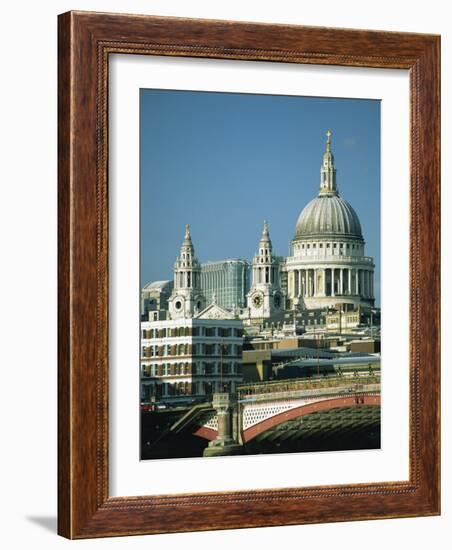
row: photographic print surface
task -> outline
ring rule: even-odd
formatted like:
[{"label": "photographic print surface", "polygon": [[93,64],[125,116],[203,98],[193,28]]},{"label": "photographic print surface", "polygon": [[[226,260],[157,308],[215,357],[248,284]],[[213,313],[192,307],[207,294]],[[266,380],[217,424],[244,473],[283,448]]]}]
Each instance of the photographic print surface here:
[{"label": "photographic print surface", "polygon": [[380,448],[380,101],[370,100],[142,89],[140,96],[140,266],[141,271],[140,380],[141,459],[199,457]]}]

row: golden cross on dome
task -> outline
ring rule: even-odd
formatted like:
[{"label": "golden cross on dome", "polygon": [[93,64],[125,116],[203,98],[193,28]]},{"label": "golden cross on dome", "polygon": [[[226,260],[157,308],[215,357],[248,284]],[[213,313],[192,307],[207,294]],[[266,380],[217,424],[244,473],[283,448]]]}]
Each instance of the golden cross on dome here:
[{"label": "golden cross on dome", "polygon": [[332,132],[329,130],[328,129],[326,133],[327,139],[327,143],[331,142],[330,141],[330,136],[331,138]]}]

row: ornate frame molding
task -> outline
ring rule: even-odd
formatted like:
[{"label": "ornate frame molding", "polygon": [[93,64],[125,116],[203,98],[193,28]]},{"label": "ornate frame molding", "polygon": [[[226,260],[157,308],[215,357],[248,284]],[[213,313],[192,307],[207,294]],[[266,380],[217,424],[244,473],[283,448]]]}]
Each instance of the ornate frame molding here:
[{"label": "ornate frame molding", "polygon": [[[59,316],[58,325],[59,387],[59,491],[58,530],[62,536],[77,538],[323,522],[439,514],[440,484],[439,402],[440,244],[440,161],[439,84],[440,37],[431,35],[200,20],[82,12],[69,12],[59,16],[59,136],[58,191],[59,221]],[[108,497],[108,66],[109,54],[129,54],[179,56],[386,68],[400,68],[410,70],[411,145],[410,235],[410,481],[398,482],[146,497]]]}]

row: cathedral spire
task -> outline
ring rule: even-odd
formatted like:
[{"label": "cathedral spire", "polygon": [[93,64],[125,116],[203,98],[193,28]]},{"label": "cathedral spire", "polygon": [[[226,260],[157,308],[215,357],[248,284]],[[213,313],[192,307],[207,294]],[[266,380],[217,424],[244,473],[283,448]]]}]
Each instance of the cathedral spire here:
[{"label": "cathedral spire", "polygon": [[191,237],[190,228],[189,224],[186,224],[185,227],[184,244],[185,246],[190,245],[192,245]]},{"label": "cathedral spire", "polygon": [[272,244],[271,243],[268,224],[266,220],[264,220],[264,222],[262,234],[259,246],[262,247],[262,246],[271,248]]},{"label": "cathedral spire", "polygon": [[326,141],[326,149],[323,157],[323,161],[320,172],[321,176],[319,196],[329,196],[338,195],[338,192],[336,182],[336,169],[334,165],[334,157],[331,150],[331,137],[332,133],[329,129],[326,133],[327,140]]},{"label": "cathedral spire", "polygon": [[174,279],[174,287],[168,302],[169,304],[169,312],[172,319],[183,317],[190,318],[204,307],[205,301],[201,291],[201,269],[200,264],[195,255],[195,250],[191,239],[190,228],[188,224],[185,227],[184,239],[181,246],[179,254],[175,262],[173,271]]}]

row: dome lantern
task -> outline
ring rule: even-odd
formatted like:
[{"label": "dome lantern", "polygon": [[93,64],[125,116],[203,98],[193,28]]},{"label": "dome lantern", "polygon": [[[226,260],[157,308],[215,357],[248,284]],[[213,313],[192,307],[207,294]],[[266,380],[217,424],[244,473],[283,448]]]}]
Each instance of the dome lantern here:
[{"label": "dome lantern", "polygon": [[327,138],[326,145],[326,150],[323,156],[323,161],[320,172],[321,175],[319,195],[330,195],[328,196],[338,195],[336,180],[336,169],[334,165],[334,157],[331,151],[331,137],[332,133],[329,129],[326,133]]}]

